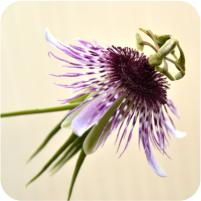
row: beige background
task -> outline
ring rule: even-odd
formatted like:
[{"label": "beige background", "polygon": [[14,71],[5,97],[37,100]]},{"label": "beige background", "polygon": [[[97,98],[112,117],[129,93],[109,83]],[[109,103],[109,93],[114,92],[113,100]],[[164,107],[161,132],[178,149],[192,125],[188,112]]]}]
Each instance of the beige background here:
[{"label": "beige background", "polygon": [[[185,130],[189,135],[185,138],[180,140],[172,138],[168,150],[171,160],[156,153],[157,159],[168,174],[168,178],[161,178],[155,175],[147,164],[143,151],[138,149],[137,142],[137,132],[124,156],[119,160],[115,154],[114,139],[110,138],[104,147],[88,158],[83,166],[74,190],[73,198],[87,200],[136,200],[149,199],[162,200],[185,199],[193,194],[199,186],[199,90],[200,72],[199,57],[200,53],[199,44],[199,38],[200,20],[194,8],[190,4],[175,2],[51,2],[36,2],[30,3],[22,2],[13,4],[7,8],[2,17],[2,57],[1,70],[2,94],[1,98],[3,111],[9,111],[30,108],[58,105],[57,99],[61,99],[70,96],[69,92],[54,86],[55,78],[49,77],[48,73],[60,71],[59,63],[48,58],[47,53],[51,48],[44,39],[44,31],[47,26],[54,35],[62,41],[67,42],[74,38],[79,37],[89,40],[95,40],[104,45],[110,44],[134,47],[134,35],[138,27],[150,28],[157,33],[170,33],[179,39],[186,55],[187,74],[185,78],[177,82],[172,83],[169,92],[169,97],[173,99],[180,113],[181,118],[175,121],[178,129]],[[65,199],[75,161],[72,161],[52,178],[47,173],[26,190],[24,186],[27,181],[46,161],[69,134],[68,130],[63,130],[34,161],[26,166],[25,161],[47,133],[66,112],[59,113],[45,114],[5,119],[2,122],[2,173],[1,178],[3,187],[8,194],[16,199],[35,200],[50,199],[54,200]]]}]

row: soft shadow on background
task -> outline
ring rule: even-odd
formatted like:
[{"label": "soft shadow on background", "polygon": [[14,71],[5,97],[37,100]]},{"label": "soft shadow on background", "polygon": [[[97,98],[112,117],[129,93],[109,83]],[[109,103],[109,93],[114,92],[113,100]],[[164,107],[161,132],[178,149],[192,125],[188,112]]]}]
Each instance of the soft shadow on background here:
[{"label": "soft shadow on background", "polygon": [[[2,112],[23,109],[58,105],[57,99],[67,98],[71,94],[64,89],[56,87],[53,83],[58,81],[47,74],[60,71],[59,63],[47,57],[48,50],[53,49],[45,42],[44,31],[46,27],[59,39],[67,43],[78,37],[89,40],[95,40],[106,46],[110,44],[134,47],[134,35],[139,27],[151,29],[157,33],[169,33],[178,38],[185,52],[187,73],[184,79],[172,83],[168,93],[170,98],[174,100],[180,114],[180,119],[175,121],[178,129],[186,131],[188,135],[183,139],[171,139],[168,151],[171,159],[156,153],[157,159],[168,174],[168,178],[161,178],[155,175],[147,164],[143,151],[138,149],[137,138],[137,132],[135,132],[134,138],[123,157],[119,159],[115,154],[114,137],[109,140],[104,147],[88,157],[81,171],[74,189],[73,199],[92,200],[144,200],[176,200],[185,199],[193,194],[199,186],[199,124],[200,120],[199,113],[199,100],[200,64],[199,58],[200,52],[199,39],[200,20],[195,10],[191,5],[180,2],[20,2],[12,5],[7,8],[2,17],[1,83],[2,85],[1,94]],[[44,163],[62,143],[71,132],[67,130],[62,130],[41,154],[29,164],[25,164],[26,160],[52,127],[62,118],[65,112],[45,114],[4,119],[2,121],[1,164],[1,182],[6,192],[12,197],[19,200],[54,200],[65,199],[73,170],[75,160],[72,161],[52,178],[47,173],[25,190],[25,184],[41,167]]]}]

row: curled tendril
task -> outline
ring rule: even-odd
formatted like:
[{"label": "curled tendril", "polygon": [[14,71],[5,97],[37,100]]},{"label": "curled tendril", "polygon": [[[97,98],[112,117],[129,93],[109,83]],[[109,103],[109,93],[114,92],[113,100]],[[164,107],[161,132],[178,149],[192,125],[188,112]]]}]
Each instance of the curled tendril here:
[{"label": "curled tendril", "polygon": [[[148,46],[152,48],[153,49],[155,53],[149,56],[149,60],[148,61],[150,65],[151,66],[157,71],[163,74],[169,78],[172,81],[178,80],[184,77],[185,73],[185,58],[184,53],[180,45],[178,40],[174,38],[170,35],[158,35],[154,34],[151,30],[147,30],[140,28],[138,29],[145,34],[152,40],[153,44],[149,42],[143,40],[140,34],[138,32],[136,35],[136,44],[137,48],[139,51],[143,51],[144,47],[144,46]],[[178,72],[175,74],[171,73],[169,70],[168,62],[172,63],[176,68]],[[176,54],[176,49],[177,49],[179,53],[179,58]],[[167,57],[171,55],[174,58]]]}]

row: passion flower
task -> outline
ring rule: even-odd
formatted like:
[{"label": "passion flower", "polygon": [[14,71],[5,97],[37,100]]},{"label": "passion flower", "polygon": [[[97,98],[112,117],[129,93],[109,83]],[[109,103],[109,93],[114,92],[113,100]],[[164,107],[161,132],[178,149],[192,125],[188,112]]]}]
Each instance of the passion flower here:
[{"label": "passion flower", "polygon": [[[167,175],[159,166],[154,157],[152,149],[157,148],[162,154],[166,154],[167,142],[170,134],[176,137],[183,137],[186,133],[176,130],[170,114],[178,116],[176,108],[171,100],[167,97],[167,91],[169,87],[168,78],[171,80],[177,80],[181,78],[185,75],[185,61],[184,54],[177,40],[168,35],[157,36],[150,31],[140,29],[145,33],[153,40],[154,45],[148,42],[142,40],[141,36],[137,33],[137,50],[129,47],[119,47],[112,45],[108,47],[104,47],[95,42],[90,42],[83,40],[78,40],[77,44],[67,45],[60,42],[47,30],[45,34],[47,41],[64,53],[63,57],[58,56],[54,53],[50,51],[49,56],[58,60],[65,67],[67,72],[63,74],[50,74],[54,76],[67,78],[72,77],[78,78],[70,84],[56,84],[67,89],[73,89],[73,96],[62,101],[68,105],[47,109],[33,110],[3,114],[1,116],[8,116],[65,110],[69,110],[65,116],[51,132],[37,150],[33,154],[30,159],[40,152],[49,141],[61,128],[70,126],[72,130],[72,134],[62,146],[45,165],[38,174],[29,181],[28,185],[36,179],[53,163],[52,171],[56,171],[62,167],[65,163],[77,153],[80,152],[73,176],[68,198],[70,199],[74,183],[80,168],[87,154],[95,152],[99,146],[104,144],[110,135],[116,135],[116,141],[117,151],[120,156],[124,153],[134,133],[134,128],[137,122],[139,123],[138,135],[139,143],[143,147],[148,163],[156,174],[162,177]],[[150,47],[156,52],[148,57],[138,50],[143,49],[145,45]],[[175,75],[169,72],[168,66],[167,62],[171,62],[180,71]],[[175,48],[178,48],[180,54],[178,58],[175,53]],[[174,56],[175,60],[168,57],[168,55]]]}]

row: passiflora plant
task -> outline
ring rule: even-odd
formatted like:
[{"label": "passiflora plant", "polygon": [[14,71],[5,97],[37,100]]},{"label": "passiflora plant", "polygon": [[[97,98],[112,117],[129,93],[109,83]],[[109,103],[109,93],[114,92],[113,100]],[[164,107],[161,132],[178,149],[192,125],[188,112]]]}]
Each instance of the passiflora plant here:
[{"label": "passiflora plant", "polygon": [[[42,143],[31,156],[28,161],[32,160],[62,128],[70,127],[72,132],[60,148],[54,154],[34,177],[26,184],[29,185],[45,172],[49,167],[54,174],[69,161],[74,156],[79,153],[72,178],[68,194],[68,200],[70,199],[75,181],[79,171],[87,155],[95,152],[99,147],[105,143],[108,138],[112,134],[116,136],[116,141],[117,153],[121,156],[125,151],[134,133],[133,131],[137,121],[139,124],[138,133],[139,145],[143,147],[148,163],[155,173],[163,178],[166,174],[158,164],[154,157],[152,150],[154,148],[158,149],[162,154],[167,155],[166,150],[168,140],[171,135],[180,138],[185,136],[185,132],[176,130],[171,115],[178,116],[176,108],[171,100],[167,97],[167,90],[170,86],[169,82],[178,80],[184,77],[185,73],[185,60],[184,53],[179,43],[179,41],[170,35],[159,35],[152,33],[152,31],[139,28],[141,32],[149,37],[149,41],[144,40],[138,32],[136,35],[136,49],[129,47],[122,47],[112,46],[104,47],[96,42],[90,42],[83,40],[77,40],[75,44],[64,44],[59,41],[47,30],[45,33],[46,40],[65,55],[61,58],[51,51],[47,54],[52,58],[57,60],[67,69],[65,74],[50,74],[53,76],[66,78],[71,77],[79,78],[74,82],[67,84],[57,84],[66,90],[70,89],[74,91],[72,97],[63,100],[64,105],[55,107],[47,108],[26,110],[6,113],[2,113],[1,117],[8,117],[38,113],[66,111],[66,114],[50,132],[46,137]],[[147,56],[142,52],[146,46],[152,49],[153,54]],[[175,68],[174,73],[171,69]]]}]

